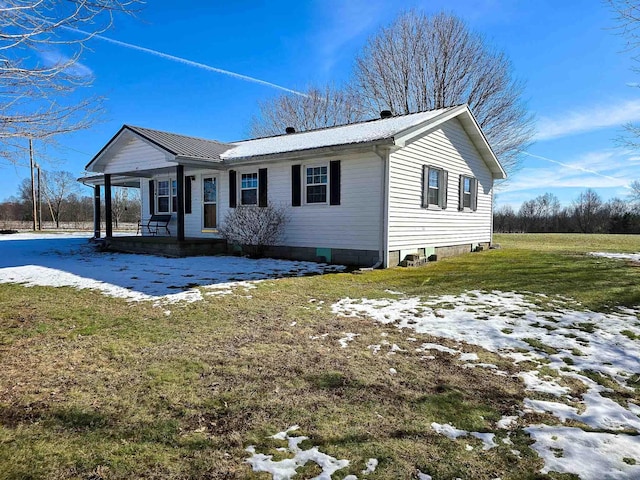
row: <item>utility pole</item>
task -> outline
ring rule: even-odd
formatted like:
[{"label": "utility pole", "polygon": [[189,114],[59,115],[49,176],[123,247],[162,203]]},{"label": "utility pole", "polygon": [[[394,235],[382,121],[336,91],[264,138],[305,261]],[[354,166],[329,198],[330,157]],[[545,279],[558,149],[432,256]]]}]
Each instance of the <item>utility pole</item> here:
[{"label": "utility pole", "polygon": [[29,150],[30,160],[31,182],[32,209],[32,213],[33,219],[32,225],[34,232],[36,229],[37,210],[35,184],[34,175],[33,145],[32,138],[29,138]]},{"label": "utility pole", "polygon": [[35,166],[37,170],[37,199],[38,209],[37,207],[38,215],[38,231],[42,230],[42,195],[41,182],[41,169],[38,163]]}]

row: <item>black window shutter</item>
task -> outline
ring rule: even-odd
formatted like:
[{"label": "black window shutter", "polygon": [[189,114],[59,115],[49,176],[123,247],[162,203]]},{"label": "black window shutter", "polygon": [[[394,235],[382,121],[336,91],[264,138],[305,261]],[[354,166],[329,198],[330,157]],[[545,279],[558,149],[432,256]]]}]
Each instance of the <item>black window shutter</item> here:
[{"label": "black window shutter", "polygon": [[464,210],[464,176],[460,175],[459,180],[459,210],[462,211]]},{"label": "black window shutter", "polygon": [[477,210],[478,188],[478,180],[474,178],[472,181],[472,185],[471,200],[472,204],[471,205],[472,210],[475,211]]},{"label": "black window shutter", "polygon": [[155,184],[154,180],[149,180],[149,214],[153,216],[155,212],[154,208],[155,200]]},{"label": "black window shutter", "polygon": [[442,172],[442,183],[440,191],[441,193],[440,206],[443,210],[447,208],[448,184],[448,173],[445,169]]},{"label": "black window shutter", "polygon": [[429,167],[426,165],[423,166],[422,191],[422,207],[427,209],[428,205],[428,187],[429,171]]},{"label": "black window shutter", "polygon": [[184,187],[184,214],[192,214],[192,176],[185,176]]},{"label": "black window shutter", "polygon": [[301,206],[301,165],[292,165],[292,206]]},{"label": "black window shutter", "polygon": [[236,170],[229,170],[229,208],[236,208],[237,202],[237,191]]},{"label": "black window shutter", "polygon": [[268,188],[267,179],[267,168],[263,168],[258,170],[258,203],[259,207],[266,207],[268,202],[268,193],[267,186]]},{"label": "black window shutter", "polygon": [[330,161],[329,171],[330,191],[330,205],[340,205],[341,199],[341,160]]}]

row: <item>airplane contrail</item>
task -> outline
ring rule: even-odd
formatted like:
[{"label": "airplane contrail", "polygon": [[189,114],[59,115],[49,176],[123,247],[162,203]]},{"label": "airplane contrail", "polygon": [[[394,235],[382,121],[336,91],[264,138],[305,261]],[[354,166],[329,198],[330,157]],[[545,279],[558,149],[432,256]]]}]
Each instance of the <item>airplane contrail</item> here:
[{"label": "airplane contrail", "polygon": [[[226,70],[172,55],[148,48],[113,39],[99,34],[93,34],[92,37],[110,43],[127,48],[144,52],[162,58],[191,66],[213,72],[229,76],[246,81],[263,85],[300,96],[308,97],[308,94],[291,89],[263,80],[249,76]],[[91,35],[90,33],[70,27],[62,26],[63,29],[84,35]]]},{"label": "airplane contrail", "polygon": [[[596,171],[576,166],[563,163],[546,157],[533,154],[523,151],[521,151],[522,154],[535,158],[543,160],[560,165],[567,168],[576,170],[596,175],[610,180],[614,180],[619,182],[623,180],[622,179],[606,175]],[[622,186],[625,188],[631,189],[628,183]]]}]

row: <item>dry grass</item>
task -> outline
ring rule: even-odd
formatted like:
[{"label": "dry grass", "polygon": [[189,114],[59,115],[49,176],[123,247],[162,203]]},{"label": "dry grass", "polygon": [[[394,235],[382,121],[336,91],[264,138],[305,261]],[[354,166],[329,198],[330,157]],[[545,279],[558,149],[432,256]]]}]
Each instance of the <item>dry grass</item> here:
[{"label": "dry grass", "polygon": [[[0,479],[118,479],[141,478],[174,479],[270,479],[270,475],[253,473],[245,462],[247,445],[254,444],[259,452],[282,455],[274,449],[282,444],[266,437],[297,423],[309,440],[304,446],[314,445],[335,457],[349,459],[352,465],[333,476],[360,475],[369,457],[381,461],[371,479],[414,478],[418,468],[436,478],[513,479],[572,478],[567,476],[536,474],[543,464],[529,447],[530,437],[519,431],[511,436],[515,446],[502,444],[498,435],[498,448],[484,452],[478,439],[454,442],[433,432],[429,424],[450,422],[459,428],[477,431],[496,431],[495,423],[501,416],[513,414],[522,406],[523,386],[518,379],[499,377],[481,368],[466,369],[451,355],[436,352],[434,360],[425,361],[404,332],[359,318],[340,318],[330,312],[329,304],[347,296],[385,297],[387,287],[415,294],[457,293],[470,288],[524,289],[552,293],[566,290],[547,279],[558,274],[553,261],[564,266],[571,296],[571,282],[600,270],[603,278],[596,286],[584,286],[580,299],[597,306],[603,296],[617,294],[631,302],[629,282],[639,280],[638,268],[547,252],[539,263],[530,263],[539,256],[535,251],[508,249],[466,256],[415,269],[402,269],[358,275],[342,274],[264,282],[251,291],[251,299],[241,295],[208,297],[202,302],[171,307],[171,316],[147,303],[129,303],[87,291],[0,285]],[[368,347],[385,339],[405,350],[389,356],[385,347],[375,356]],[[337,343],[346,331],[360,334],[344,349]],[[489,361],[500,361],[492,354],[469,346]],[[319,472],[311,467],[295,478],[310,478]],[[506,363],[499,365],[516,373],[516,367]],[[522,453],[521,458],[510,453],[514,447]],[[419,341],[440,341],[423,335]],[[528,268],[528,283],[521,277]]]}]

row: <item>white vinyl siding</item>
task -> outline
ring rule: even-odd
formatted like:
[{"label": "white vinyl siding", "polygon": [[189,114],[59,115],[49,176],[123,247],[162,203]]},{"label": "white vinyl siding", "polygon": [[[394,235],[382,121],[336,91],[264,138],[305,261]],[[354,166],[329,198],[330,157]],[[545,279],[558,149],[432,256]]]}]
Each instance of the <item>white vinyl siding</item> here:
[{"label": "white vinyl siding", "polygon": [[[472,243],[489,242],[491,238],[491,210],[493,179],[490,171],[458,120],[453,118],[434,130],[390,155],[389,180],[389,217],[388,244],[389,250],[401,250],[401,260],[404,254],[415,252],[418,248],[458,245]],[[423,166],[443,169],[448,172],[447,192],[448,202],[454,208],[440,209],[422,209],[423,195]],[[459,180],[461,175],[478,179],[477,211],[458,211]]]},{"label": "white vinyl siding", "polygon": [[112,149],[117,152],[109,161],[104,170],[104,173],[112,173],[133,172],[144,169],[145,170],[165,168],[169,167],[174,168],[178,164],[168,161],[171,157],[166,153],[150,145],[142,139],[130,135],[122,138],[118,140],[117,144],[112,145]]},{"label": "white vinyl siding", "polygon": [[[284,234],[279,244],[294,247],[329,248],[373,250],[379,250],[381,240],[382,162],[376,154],[368,154],[323,158],[305,162],[281,162],[265,163],[259,168],[267,168],[269,177],[268,200],[269,205],[282,206],[286,209],[288,220]],[[305,177],[304,165],[313,165],[326,164],[333,159],[341,161],[341,205],[331,205],[327,203],[303,205],[299,207],[291,207],[291,164],[300,164]],[[202,232],[202,211],[201,198],[202,178],[215,174],[218,179],[218,224],[222,223],[229,210],[228,170],[215,172],[200,170],[189,174],[195,174],[196,179],[192,182],[193,202],[193,215],[185,215],[185,236],[190,237],[210,237],[216,234],[209,232]],[[243,171],[239,167],[238,172],[238,179]]]}]

